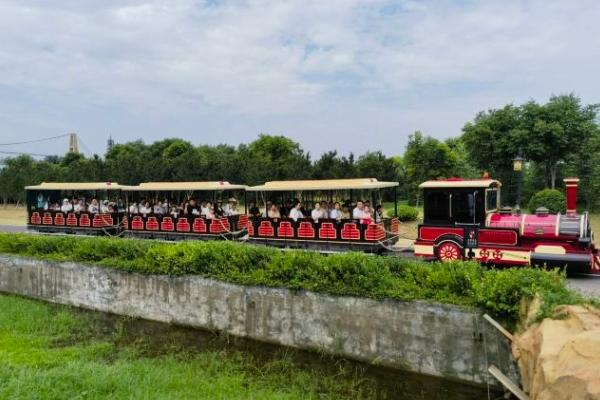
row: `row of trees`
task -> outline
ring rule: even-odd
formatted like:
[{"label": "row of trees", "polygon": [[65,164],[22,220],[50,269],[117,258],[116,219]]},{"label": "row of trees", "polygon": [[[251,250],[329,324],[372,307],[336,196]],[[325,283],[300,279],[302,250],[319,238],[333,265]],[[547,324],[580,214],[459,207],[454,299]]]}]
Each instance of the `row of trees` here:
[{"label": "row of trees", "polygon": [[301,145],[286,137],[263,135],[251,143],[234,146],[223,144],[215,146],[202,145],[197,146],[180,139],[167,139],[148,144],[138,141],[115,145],[103,158],[96,156],[89,158],[74,154],[37,161],[27,156],[6,159],[4,168],[0,172],[0,194],[5,203],[23,200],[23,186],[44,181],[104,181],[109,180],[123,184],[135,184],[146,181],[226,180],[254,185],[268,180],[368,177],[401,182],[401,195],[412,204],[419,201],[419,182],[440,177],[460,176],[468,178],[479,177],[484,170],[504,182],[504,200],[511,205],[515,199],[516,176],[512,168],[512,159],[520,153],[528,160],[524,178],[524,201],[540,188],[560,186],[562,175],[577,175],[582,178],[583,198],[588,208],[600,206],[596,194],[600,188],[600,131],[597,119],[598,106],[594,105],[582,105],[579,99],[572,95],[552,97],[548,103],[541,105],[532,101],[519,106],[508,105],[502,108],[479,113],[474,120],[465,125],[461,136],[441,141],[418,132],[410,135],[403,156],[389,157],[379,151],[366,153],[356,157],[352,154],[343,157],[334,150],[324,153],[314,161]]}]

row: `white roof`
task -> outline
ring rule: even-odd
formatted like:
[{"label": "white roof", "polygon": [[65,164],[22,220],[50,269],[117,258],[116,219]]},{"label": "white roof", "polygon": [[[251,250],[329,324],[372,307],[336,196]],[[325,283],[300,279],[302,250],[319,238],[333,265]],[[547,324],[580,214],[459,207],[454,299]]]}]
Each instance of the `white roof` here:
[{"label": "white roof", "polygon": [[124,190],[135,191],[219,191],[226,190],[245,189],[246,185],[241,185],[231,184],[225,181],[209,181],[205,182],[146,182],[136,186],[125,187]]},{"label": "white roof", "polygon": [[497,180],[491,179],[448,179],[444,180],[432,180],[424,182],[418,186],[420,188],[482,188],[501,187],[501,183]]},{"label": "white roof", "polygon": [[321,191],[332,190],[355,189],[373,189],[395,187],[400,184],[397,182],[383,182],[373,178],[360,178],[358,179],[338,179],[316,180],[302,180],[280,181],[270,181],[262,185],[250,187],[246,190],[251,191],[284,191],[307,190]]},{"label": "white roof", "polygon": [[27,190],[95,190],[119,190],[123,187],[117,183],[111,182],[44,182],[39,185],[29,186],[24,187]]}]

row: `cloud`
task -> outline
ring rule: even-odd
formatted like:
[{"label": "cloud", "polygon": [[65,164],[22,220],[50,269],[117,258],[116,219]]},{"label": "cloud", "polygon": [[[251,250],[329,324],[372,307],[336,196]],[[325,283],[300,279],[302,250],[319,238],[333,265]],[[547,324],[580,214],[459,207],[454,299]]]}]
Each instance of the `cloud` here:
[{"label": "cloud", "polygon": [[[149,140],[159,138],[171,126],[170,136],[185,136],[197,142],[226,138],[234,144],[248,140],[261,131],[290,134],[315,154],[336,146],[343,152],[382,148],[391,153],[400,153],[407,134],[416,128],[440,137],[458,134],[463,123],[481,109],[535,98],[543,102],[550,94],[575,91],[587,101],[598,102],[599,84],[597,77],[600,5],[597,1],[433,1],[351,0],[306,1],[106,1],[95,4],[71,0],[51,3],[40,1],[6,1],[0,4],[0,91],[24,97],[18,106],[11,105],[10,125],[37,137],[45,130],[30,120],[46,118],[49,135],[61,126],[78,128],[90,133],[89,140],[99,145],[98,133],[110,126],[128,139],[126,128],[146,133]],[[212,127],[214,135],[199,136],[193,134],[193,126]],[[0,96],[0,105],[8,103],[9,96]],[[367,129],[371,139],[360,143]]]}]

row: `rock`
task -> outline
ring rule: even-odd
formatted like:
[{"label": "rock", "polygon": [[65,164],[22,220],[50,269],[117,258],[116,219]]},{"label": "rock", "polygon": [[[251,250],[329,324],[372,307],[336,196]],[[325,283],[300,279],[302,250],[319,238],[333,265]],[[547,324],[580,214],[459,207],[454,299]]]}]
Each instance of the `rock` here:
[{"label": "rock", "polygon": [[533,400],[585,400],[600,399],[600,310],[589,307],[577,306],[563,306],[556,310],[561,319],[545,319],[540,323],[533,324],[521,334],[515,336],[513,344],[513,354],[520,368],[523,387]]}]

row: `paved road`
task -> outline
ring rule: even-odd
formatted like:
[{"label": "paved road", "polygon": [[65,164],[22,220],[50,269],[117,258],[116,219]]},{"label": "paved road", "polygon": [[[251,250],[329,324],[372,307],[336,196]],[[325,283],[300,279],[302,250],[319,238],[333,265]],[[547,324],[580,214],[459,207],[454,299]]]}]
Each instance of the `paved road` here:
[{"label": "paved road", "polygon": [[[572,276],[568,278],[568,282],[569,286],[585,295],[592,296],[600,299],[600,275],[593,276],[591,275],[579,275],[577,276]],[[0,231],[5,232],[28,232],[25,226],[18,226],[0,225]],[[400,247],[410,246],[413,242],[402,242]],[[406,254],[412,254],[411,252]]]}]

